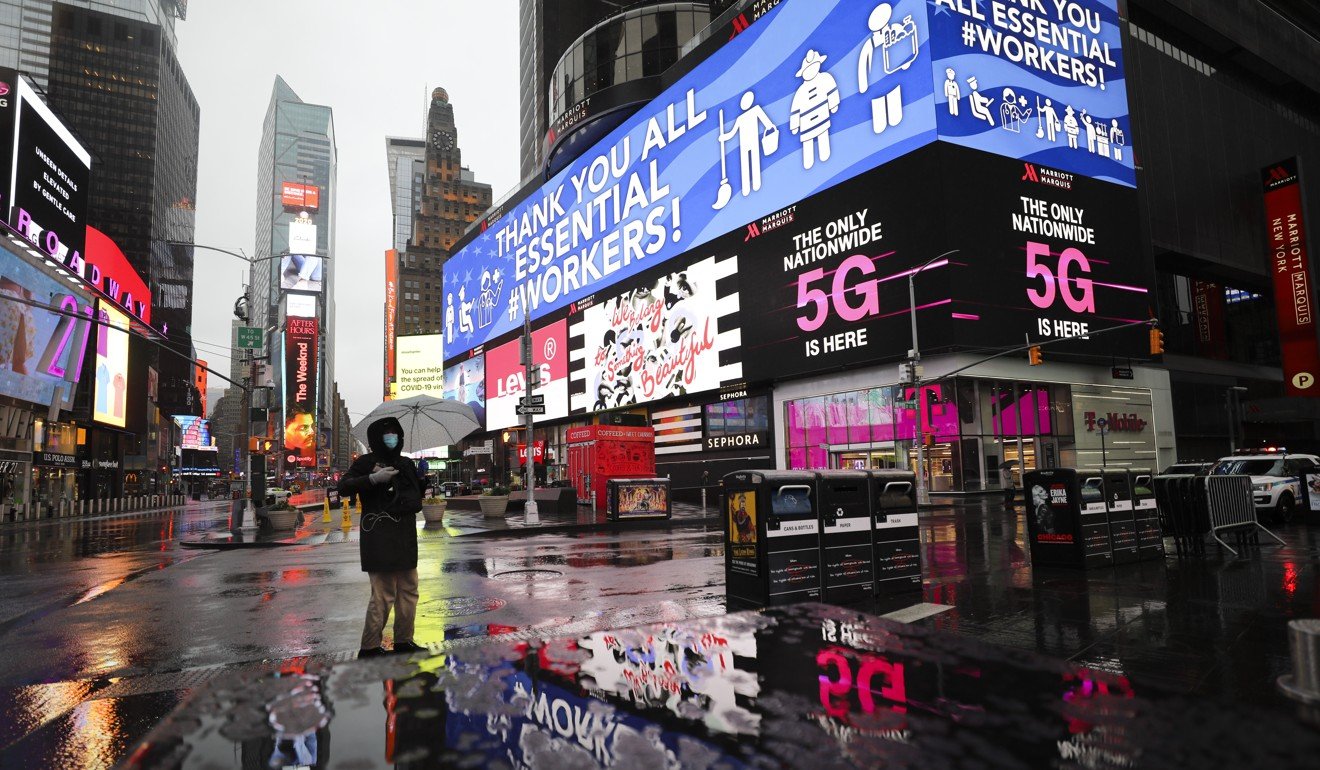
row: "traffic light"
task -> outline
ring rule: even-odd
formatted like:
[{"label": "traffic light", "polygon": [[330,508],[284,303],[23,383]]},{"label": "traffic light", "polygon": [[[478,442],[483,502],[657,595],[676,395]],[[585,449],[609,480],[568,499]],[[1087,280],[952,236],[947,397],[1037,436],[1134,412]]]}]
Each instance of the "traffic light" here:
[{"label": "traffic light", "polygon": [[274,451],[274,439],[253,436],[249,438],[249,451],[253,453],[260,453],[265,454]]},{"label": "traffic light", "polygon": [[1040,346],[1031,346],[1029,349],[1029,364],[1032,366],[1041,365],[1043,362],[1042,351]]},{"label": "traffic light", "polygon": [[1161,355],[1165,352],[1164,333],[1157,327],[1152,327],[1149,332],[1150,350],[1151,355]]}]

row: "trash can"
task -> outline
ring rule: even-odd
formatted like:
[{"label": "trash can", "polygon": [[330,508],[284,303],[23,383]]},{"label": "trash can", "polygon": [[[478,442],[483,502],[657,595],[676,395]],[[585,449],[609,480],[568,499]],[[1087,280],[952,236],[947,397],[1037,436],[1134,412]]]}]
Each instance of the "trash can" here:
[{"label": "trash can", "polygon": [[873,470],[867,472],[870,482],[870,505],[873,522],[872,537],[876,595],[888,596],[920,591],[922,586],[921,552],[914,473],[900,470]]},{"label": "trash can", "polygon": [[1163,533],[1160,526],[1157,502],[1154,489],[1153,476],[1150,469],[1133,468],[1129,470],[1131,477],[1131,488],[1137,539],[1138,558],[1142,560],[1155,559],[1162,559],[1164,555]]},{"label": "trash can", "polygon": [[836,470],[819,472],[817,482],[817,509],[820,525],[821,568],[824,602],[847,602],[867,599],[873,596],[875,587],[874,560],[871,531],[872,524],[869,503],[869,478],[864,471]]},{"label": "trash can", "polygon": [[1124,468],[1103,468],[1103,475],[1107,517],[1112,542],[1113,560],[1115,564],[1131,563],[1138,560],[1137,538],[1133,504],[1131,477],[1129,471]]},{"label": "trash can", "polygon": [[631,479],[609,479],[607,483],[607,519],[611,521],[642,519],[667,519],[671,517],[670,490],[670,480],[666,478],[633,478]]},{"label": "trash can", "polygon": [[724,476],[722,494],[725,517],[726,592],[729,597],[758,605],[767,605],[819,600],[821,592],[820,551],[820,527],[816,512],[816,477],[814,473],[787,471],[741,471]]},{"label": "trash can", "polygon": [[1082,558],[1085,567],[1112,566],[1114,562],[1113,547],[1107,504],[1106,485],[1106,477],[1102,469],[1079,469],[1077,472],[1080,479],[1081,501],[1079,521],[1082,541]]},{"label": "trash can", "polygon": [[[1083,498],[1081,477],[1076,469],[1067,468],[1029,470],[1023,476],[1024,500],[1026,504],[1029,546],[1033,565],[1076,568],[1085,566],[1081,509]],[[1103,500],[1101,499],[1101,513],[1103,517]]]}]

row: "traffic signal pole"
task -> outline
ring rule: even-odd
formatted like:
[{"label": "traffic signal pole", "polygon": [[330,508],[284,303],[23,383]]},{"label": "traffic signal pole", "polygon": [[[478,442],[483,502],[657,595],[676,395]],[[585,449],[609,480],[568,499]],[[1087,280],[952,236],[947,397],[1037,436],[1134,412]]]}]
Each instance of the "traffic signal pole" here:
[{"label": "traffic signal pole", "polygon": [[[535,477],[534,472],[534,415],[530,407],[524,416],[526,433],[525,445],[526,449],[526,479],[525,524],[539,523],[539,511],[534,496]],[[524,308],[524,333],[521,348],[525,372],[525,387],[526,403],[530,404],[536,385],[535,376],[540,374],[533,364],[534,359],[529,309]]]}]

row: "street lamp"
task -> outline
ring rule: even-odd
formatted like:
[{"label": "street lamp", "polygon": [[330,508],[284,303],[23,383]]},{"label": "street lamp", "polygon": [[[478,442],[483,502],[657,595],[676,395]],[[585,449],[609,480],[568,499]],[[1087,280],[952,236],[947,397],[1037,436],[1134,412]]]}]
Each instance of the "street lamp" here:
[{"label": "street lamp", "polygon": [[917,401],[917,417],[914,428],[914,443],[916,447],[917,470],[916,475],[917,505],[930,505],[930,498],[925,479],[925,468],[924,445],[922,433],[922,415],[924,411],[924,400],[921,389],[920,351],[919,347],[914,280],[917,274],[934,265],[940,260],[944,259],[947,265],[947,257],[956,253],[960,250],[953,249],[931,258],[925,263],[908,274],[908,280],[912,345],[909,355],[907,374]]}]

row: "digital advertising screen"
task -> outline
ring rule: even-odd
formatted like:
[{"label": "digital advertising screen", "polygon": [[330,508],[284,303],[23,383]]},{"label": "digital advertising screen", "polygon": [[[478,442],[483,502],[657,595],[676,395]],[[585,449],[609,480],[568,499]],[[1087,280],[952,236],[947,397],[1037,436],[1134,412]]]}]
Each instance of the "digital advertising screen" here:
[{"label": "digital advertising screen", "polygon": [[78,320],[12,300],[19,299],[51,304],[67,312],[90,315],[91,309],[76,296],[69,294],[66,285],[7,252],[0,251],[0,394],[27,401],[49,404],[58,393],[60,400],[72,392],[71,385],[78,383],[89,339],[98,340],[97,332],[90,320]]},{"label": "digital advertising screen", "polygon": [[322,291],[324,260],[317,253],[317,226],[309,218],[301,217],[290,222],[288,226],[288,253],[281,258],[280,273],[280,285],[283,290],[318,292]]},{"label": "digital advertising screen", "polygon": [[612,287],[619,294],[591,299],[575,318],[571,332],[575,354],[580,349],[585,366],[574,372],[571,401],[574,412],[605,410],[715,389],[743,378],[739,340],[739,294],[732,283],[739,272],[738,256],[709,257],[684,265],[681,261],[671,264],[672,271],[652,272]]},{"label": "digital advertising screen", "polygon": [[[541,187],[517,203],[461,249],[445,266],[446,350],[453,357],[519,328],[525,307],[537,319],[858,174],[935,140],[936,131],[925,0],[886,2],[893,22],[877,34],[870,29],[873,4],[839,0],[787,1],[776,6]],[[876,35],[890,40],[894,23],[903,27],[903,40],[880,52],[873,45]],[[863,85],[859,69],[868,71]]]},{"label": "digital advertising screen", "polygon": [[182,435],[181,446],[187,448],[212,447],[212,438],[210,420],[200,417],[188,415],[180,415],[173,418],[175,422],[180,427]]},{"label": "digital advertising screen", "polygon": [[425,335],[407,335],[398,337],[395,342],[396,360],[397,393],[399,398],[423,395],[444,398],[443,336],[439,334]]},{"label": "digital advertising screen", "polygon": [[[1046,2],[935,0],[927,7],[933,56],[934,89],[939,137],[943,141],[1135,188],[1134,160],[1117,0],[1050,0]],[[906,54],[906,45],[892,35],[894,25],[907,26],[895,12],[887,23],[888,36],[880,46],[887,60],[895,44]]]},{"label": "digital advertising screen", "polygon": [[12,147],[3,148],[4,166],[10,173],[4,178],[3,203],[12,227],[64,265],[86,252],[86,215],[92,161],[90,154],[46,105],[40,95],[21,77],[10,76],[10,70],[0,75],[0,80],[13,77],[9,99],[0,97],[0,101],[17,104],[13,112]]},{"label": "digital advertising screen", "polygon": [[312,468],[316,463],[317,436],[316,413],[318,370],[318,319],[286,318],[284,376],[285,390],[284,413],[284,448],[287,463]]},{"label": "digital advertising screen", "polygon": [[[487,431],[523,424],[524,418],[516,414],[516,407],[520,399],[527,394],[525,367],[519,362],[519,348],[522,342],[519,338],[488,351],[485,356],[486,386],[486,419]],[[569,374],[569,350],[567,342],[567,320],[560,320],[532,332],[533,366],[539,370],[540,382],[534,393],[543,396],[547,414],[535,418],[537,422],[565,417],[569,412],[568,382]]]},{"label": "digital advertising screen", "polygon": [[319,209],[319,201],[320,191],[318,186],[301,183],[285,181],[281,187],[281,203],[285,208],[300,209],[315,211]]},{"label": "digital advertising screen", "polygon": [[293,293],[284,294],[286,302],[286,316],[306,318],[317,318],[317,300],[314,295]]},{"label": "digital advertising screen", "polygon": [[128,378],[129,372],[129,333],[129,317],[107,300],[98,298],[97,303],[102,324],[98,326],[95,354],[95,364],[93,418],[96,422],[123,428],[126,423]]},{"label": "digital advertising screen", "polygon": [[487,421],[486,412],[486,385],[484,356],[478,355],[449,366],[444,373],[444,383],[443,398],[464,403],[471,407],[476,415],[479,424],[485,425]]}]

